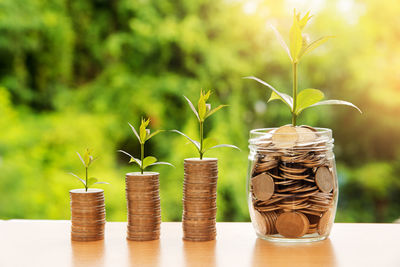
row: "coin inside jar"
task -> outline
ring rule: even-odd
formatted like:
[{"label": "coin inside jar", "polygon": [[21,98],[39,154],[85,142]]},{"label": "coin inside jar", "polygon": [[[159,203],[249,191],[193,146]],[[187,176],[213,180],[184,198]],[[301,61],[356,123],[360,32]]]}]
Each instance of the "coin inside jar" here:
[{"label": "coin inside jar", "polygon": [[274,186],[275,188],[274,182],[271,176],[265,173],[264,173],[252,178],[253,193],[257,199],[265,201],[266,200],[270,199],[274,192]]},{"label": "coin inside jar", "polygon": [[276,221],[276,228],[279,234],[280,234],[285,237],[292,238],[297,238],[301,237],[307,233],[309,229],[309,222],[306,216],[303,214],[299,212],[285,212],[281,214],[280,214]]},{"label": "coin inside jar", "polygon": [[334,186],[334,181],[333,176],[329,168],[325,167],[319,167],[316,172],[315,177],[315,181],[318,187],[322,192],[327,193],[331,192],[333,190]]}]

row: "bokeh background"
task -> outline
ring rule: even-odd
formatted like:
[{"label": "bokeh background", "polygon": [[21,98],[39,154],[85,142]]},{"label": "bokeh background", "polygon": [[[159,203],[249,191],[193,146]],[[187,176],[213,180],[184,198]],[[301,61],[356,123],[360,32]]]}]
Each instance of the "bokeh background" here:
[{"label": "bokeh background", "polygon": [[[332,0],[326,1],[194,0],[0,0],[0,219],[20,218],[39,219],[69,219],[69,190],[82,186],[68,172],[83,175],[83,168],[76,154],[90,146],[100,158],[94,163],[91,174],[111,184],[100,187],[105,189],[108,221],[125,221],[124,173],[136,170],[117,149],[122,149],[138,155],[139,147],[126,122],[138,127],[141,116],[151,117],[151,129],[178,129],[197,139],[197,122],[182,95],[197,101],[200,88],[214,90],[210,101],[213,106],[223,103],[231,105],[207,120],[206,135],[217,137],[221,143],[235,144],[241,148],[240,152],[222,148],[207,154],[219,158],[218,221],[249,221],[246,200],[247,147],[249,129],[279,126],[290,122],[290,115],[285,106],[277,102],[266,104],[269,91],[255,82],[241,78],[251,75],[264,79],[282,91],[290,93],[291,81],[290,62],[268,25],[273,24],[287,37],[292,20],[293,8],[303,12],[310,10],[314,15],[306,29],[312,40],[325,34],[337,36],[305,57],[299,67],[299,88],[321,88],[327,97],[352,101],[364,111],[362,115],[347,107],[318,107],[304,112],[298,123],[333,128],[340,187],[339,207],[336,222],[393,222],[400,216],[400,3],[396,0]],[[176,168],[161,166],[153,169],[161,173],[162,216],[164,221],[180,221],[184,158],[197,155],[195,149],[181,136],[167,132],[157,136],[148,143],[146,153],[175,164]]]}]

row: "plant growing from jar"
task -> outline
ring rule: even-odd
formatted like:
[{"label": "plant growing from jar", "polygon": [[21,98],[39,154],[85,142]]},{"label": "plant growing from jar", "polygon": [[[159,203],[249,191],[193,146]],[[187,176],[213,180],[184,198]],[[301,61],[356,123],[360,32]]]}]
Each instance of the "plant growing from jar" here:
[{"label": "plant growing from jar", "polygon": [[216,205],[218,172],[218,159],[214,158],[204,158],[204,154],[210,150],[221,147],[228,147],[238,149],[235,145],[218,144],[218,140],[214,138],[204,138],[204,124],[206,119],[226,105],[221,105],[211,110],[211,104],[206,104],[211,94],[209,90],[206,94],[201,90],[196,109],[192,102],[186,96],[185,98],[199,123],[199,133],[200,141],[196,141],[185,134],[177,130],[172,131],[183,136],[195,146],[199,156],[198,158],[188,158],[184,160],[184,175],[183,198],[183,213],[182,217],[183,239],[187,241],[193,241],[197,242],[214,240],[216,236],[216,215],[217,209]]},{"label": "plant growing from jar", "polygon": [[292,96],[279,91],[267,83],[256,77],[244,77],[256,81],[273,90],[268,101],[280,100],[289,108],[292,116],[292,123],[278,128],[271,128],[255,129],[250,132],[250,169],[248,187],[248,193],[249,209],[252,221],[257,234],[261,238],[274,241],[315,241],[325,239],[329,234],[335,217],[338,194],[335,162],[332,150],[333,146],[332,130],[307,126],[296,126],[298,116],[306,109],[322,105],[346,105],[354,108],[361,112],[359,108],[349,102],[341,100],[323,100],[324,96],[323,92],[317,89],[310,88],[298,91],[298,64],[303,57],[334,36],[322,37],[310,43],[303,31],[310,18],[309,12],[303,17],[294,10],[293,22],[289,34],[289,46],[287,46],[283,38],[276,29],[272,27],[281,45],[287,53],[291,61],[293,78]]}]

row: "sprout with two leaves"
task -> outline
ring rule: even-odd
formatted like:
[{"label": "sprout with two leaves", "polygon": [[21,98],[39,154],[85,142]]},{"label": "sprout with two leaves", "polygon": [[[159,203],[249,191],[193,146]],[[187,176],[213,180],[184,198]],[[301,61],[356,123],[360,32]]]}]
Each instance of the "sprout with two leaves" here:
[{"label": "sprout with two leaves", "polygon": [[98,158],[93,157],[91,149],[86,149],[85,153],[83,157],[78,153],[80,152],[76,152],[82,163],[85,169],[85,179],[80,178],[80,177],[73,173],[69,173],[72,175],[80,181],[84,186],[86,193],[92,185],[99,184],[109,184],[106,182],[99,182],[97,178],[93,177],[89,177],[88,171],[91,164]]},{"label": "sprout with two leaves", "polygon": [[293,77],[293,84],[292,93],[293,97],[284,93],[280,92],[267,83],[255,77],[244,77],[246,78],[255,80],[271,89],[272,93],[268,102],[278,99],[285,103],[290,109],[292,116],[292,125],[296,127],[297,118],[300,113],[307,108],[323,105],[329,105],[334,104],[351,106],[356,109],[361,113],[361,110],[353,104],[349,102],[340,100],[325,100],[321,101],[324,97],[324,93],[317,89],[313,89],[311,88],[302,90],[298,94],[297,71],[297,67],[301,58],[334,36],[328,36],[322,37],[310,43],[308,39],[307,35],[303,34],[303,30],[307,23],[311,17],[308,12],[302,19],[300,15],[295,9],[294,14],[293,23],[290,30],[289,37],[289,48],[283,38],[276,29],[276,28],[271,25],[271,27],[276,35],[278,40],[287,53],[292,63]]},{"label": "sprout with two leaves", "polygon": [[218,140],[215,138],[208,138],[204,139],[204,123],[206,119],[219,110],[228,105],[221,105],[211,110],[211,105],[206,103],[211,93],[209,90],[205,95],[201,89],[200,96],[198,103],[198,108],[197,110],[190,100],[185,96],[184,97],[188,103],[196,117],[199,123],[200,138],[200,142],[193,139],[189,137],[185,134],[177,130],[171,130],[187,138],[191,143],[195,145],[196,149],[198,150],[200,159],[203,159],[204,154],[209,150],[220,147],[229,147],[234,148],[239,150],[239,148],[233,145],[225,144],[218,144]]},{"label": "sprout with two leaves", "polygon": [[162,130],[158,130],[152,133],[150,133],[150,129],[147,129],[148,124],[149,126],[150,119],[146,119],[148,120],[142,118],[141,123],[139,130],[139,135],[138,133],[134,127],[129,123],[128,123],[132,130],[134,134],[138,140],[140,144],[141,150],[141,155],[140,159],[134,157],[128,153],[122,150],[118,150],[118,152],[124,153],[126,155],[130,157],[130,159],[129,163],[133,163],[138,165],[141,171],[141,174],[143,174],[145,169],[148,167],[156,165],[168,165],[173,166],[173,165],[167,162],[157,162],[157,158],[152,156],[150,156],[144,157],[144,149],[146,141],[147,141],[153,137],[161,132],[162,132]]}]

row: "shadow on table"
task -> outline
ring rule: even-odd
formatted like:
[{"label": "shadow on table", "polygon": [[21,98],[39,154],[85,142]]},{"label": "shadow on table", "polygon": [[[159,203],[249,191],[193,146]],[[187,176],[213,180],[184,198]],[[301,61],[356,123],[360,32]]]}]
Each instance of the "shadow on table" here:
[{"label": "shadow on table", "polygon": [[197,242],[183,241],[183,254],[184,258],[185,266],[203,266],[212,267],[216,266],[216,240],[212,241],[202,242]]},{"label": "shadow on table", "polygon": [[265,266],[269,265],[280,266],[333,266],[337,266],[335,253],[330,238],[322,241],[307,243],[279,243],[271,242],[257,238],[254,245],[252,259],[252,266]]},{"label": "shadow on table", "polygon": [[99,240],[101,241],[81,242],[75,241],[71,241],[72,253],[72,262],[74,267],[81,267],[96,266],[100,267],[104,266],[104,240]]},{"label": "shadow on table", "polygon": [[160,266],[160,240],[155,240],[153,241],[142,241],[144,242],[136,241],[127,241],[129,260],[130,266]]}]

